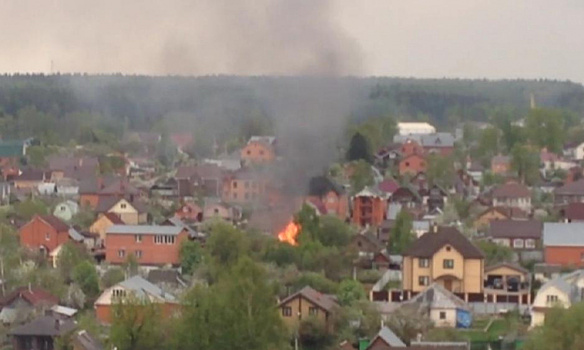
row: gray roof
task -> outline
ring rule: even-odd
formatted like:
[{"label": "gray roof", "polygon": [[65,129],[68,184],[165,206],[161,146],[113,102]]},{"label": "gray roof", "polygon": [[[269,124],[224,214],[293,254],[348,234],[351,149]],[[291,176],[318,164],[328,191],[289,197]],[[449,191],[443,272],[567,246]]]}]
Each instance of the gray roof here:
[{"label": "gray roof", "polygon": [[75,240],[73,241],[79,241],[77,242],[83,241],[84,237],[75,229],[71,227],[70,229],[69,227],[68,233],[71,239]]},{"label": "gray roof", "polygon": [[461,299],[446,289],[441,284],[434,283],[421,293],[416,295],[415,297],[403,303],[403,305],[411,305],[415,304],[430,309],[460,309],[467,310],[469,309],[466,303]]},{"label": "gray roof", "polygon": [[82,331],[77,332],[75,338],[80,345],[81,345],[84,350],[101,350],[103,349],[103,345],[96,339],[84,330],[80,330]]},{"label": "gray roof", "polygon": [[174,226],[179,227],[180,227],[186,230],[190,237],[195,238],[204,238],[205,234],[198,232],[194,229],[185,223],[179,218],[174,216],[167,219],[168,223],[169,223]]},{"label": "gray roof", "polygon": [[400,143],[404,143],[409,139],[417,142],[423,147],[453,147],[455,141],[454,137],[451,133],[441,132],[437,132],[439,133],[416,135],[396,135],[394,138],[394,142]]},{"label": "gray roof", "polygon": [[422,231],[426,232],[430,230],[430,221],[424,220],[414,220],[412,223],[412,227],[414,231]]},{"label": "gray roof", "polygon": [[30,322],[15,328],[10,331],[9,335],[22,336],[48,336],[53,337],[68,333],[76,327],[76,324],[71,320],[60,320],[51,315],[49,316],[43,316],[35,319]]},{"label": "gray roof", "polygon": [[562,277],[558,277],[549,281],[542,286],[538,292],[539,293],[551,287],[554,287],[564,293],[572,300],[574,296],[577,291],[577,287],[574,285],[568,282]]},{"label": "gray roof", "polygon": [[176,226],[142,225],[114,225],[107,228],[106,234],[132,234],[155,235],[177,235],[183,231],[183,227]]},{"label": "gray roof", "polygon": [[164,300],[170,302],[176,302],[176,298],[172,295],[163,291],[162,289],[155,285],[138,275],[136,275],[118,284],[127,289],[134,291],[138,297],[144,297],[148,295],[156,297]]},{"label": "gray roof", "polygon": [[543,242],[544,246],[584,246],[584,223],[544,223],[543,236]]},{"label": "gray roof", "polygon": [[394,348],[406,348],[406,346],[400,338],[392,331],[387,327],[383,327],[380,331],[375,338],[379,337],[385,341],[390,347]]}]

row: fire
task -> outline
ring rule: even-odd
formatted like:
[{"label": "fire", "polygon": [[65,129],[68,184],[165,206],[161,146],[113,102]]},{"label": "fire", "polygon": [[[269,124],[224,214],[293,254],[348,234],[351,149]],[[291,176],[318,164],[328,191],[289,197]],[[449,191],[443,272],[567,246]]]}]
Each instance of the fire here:
[{"label": "fire", "polygon": [[295,246],[298,244],[297,239],[297,237],[300,231],[300,226],[292,221],[290,221],[286,227],[280,232],[278,234],[278,238],[281,242],[285,242],[291,245]]}]

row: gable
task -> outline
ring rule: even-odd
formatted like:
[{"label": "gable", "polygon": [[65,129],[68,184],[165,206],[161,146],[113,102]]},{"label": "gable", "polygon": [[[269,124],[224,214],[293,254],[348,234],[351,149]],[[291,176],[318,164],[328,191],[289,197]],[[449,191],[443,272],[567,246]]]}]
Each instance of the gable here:
[{"label": "gable", "polygon": [[121,213],[137,213],[137,212],[136,208],[125,199],[121,199],[108,210],[108,212]]}]

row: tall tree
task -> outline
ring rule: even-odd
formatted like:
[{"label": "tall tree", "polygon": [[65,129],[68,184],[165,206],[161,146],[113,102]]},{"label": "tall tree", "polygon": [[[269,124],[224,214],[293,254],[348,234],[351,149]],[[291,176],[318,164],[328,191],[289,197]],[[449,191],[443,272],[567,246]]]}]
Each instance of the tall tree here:
[{"label": "tall tree", "polygon": [[394,225],[393,229],[391,231],[388,246],[390,253],[395,254],[401,254],[412,244],[415,239],[413,232],[413,220],[410,214],[407,211],[403,210],[397,214]]},{"label": "tall tree", "polygon": [[110,339],[111,345],[119,350],[155,350],[165,348],[164,331],[161,319],[161,311],[158,305],[145,300],[128,296],[115,304],[110,334]]},{"label": "tall tree", "polygon": [[511,152],[511,167],[517,174],[523,183],[530,185],[534,185],[540,179],[539,168],[539,154],[531,149],[533,148],[526,145],[521,145],[517,144]]},{"label": "tall tree", "polygon": [[546,312],[545,321],[544,325],[532,331],[523,348],[526,350],[575,350],[582,349],[584,342],[584,303],[580,302],[567,309],[559,307],[553,308]]},{"label": "tall tree", "polygon": [[549,151],[556,152],[561,152],[564,140],[564,115],[562,111],[556,110],[538,108],[536,109],[531,109],[527,117],[525,125],[530,142],[540,148],[546,147]]},{"label": "tall tree", "polygon": [[455,173],[453,158],[432,154],[427,157],[427,168],[426,173],[428,180],[430,184],[437,185],[442,187],[447,188],[453,184],[453,180]]},{"label": "tall tree", "polygon": [[374,182],[373,172],[370,164],[362,160],[361,160],[354,163],[353,168],[353,172],[350,178],[351,187],[351,191],[354,193],[361,191],[364,187],[372,185]]},{"label": "tall tree", "polygon": [[369,163],[373,162],[372,161],[372,155],[369,143],[365,137],[359,132],[357,132],[352,136],[349,147],[345,158],[349,161],[363,160]]}]

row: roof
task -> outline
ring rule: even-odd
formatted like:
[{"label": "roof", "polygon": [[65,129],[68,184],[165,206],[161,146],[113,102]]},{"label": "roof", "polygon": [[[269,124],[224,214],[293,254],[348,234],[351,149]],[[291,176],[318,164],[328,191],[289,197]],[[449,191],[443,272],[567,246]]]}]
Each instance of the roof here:
[{"label": "roof", "polygon": [[461,299],[446,289],[441,285],[437,283],[434,283],[411,299],[403,303],[402,305],[416,305],[422,308],[435,309],[458,309],[469,310],[468,305]]},{"label": "roof", "polygon": [[563,216],[565,219],[572,220],[584,220],[584,203],[574,202],[567,204],[567,206],[563,212]]},{"label": "roof", "polygon": [[531,197],[531,193],[527,187],[523,185],[516,183],[509,183],[498,186],[493,190],[492,195],[493,198],[520,198]]},{"label": "roof", "polygon": [[272,145],[275,143],[276,139],[274,136],[251,136],[248,142],[248,144],[254,142],[258,142],[263,143],[268,145]]},{"label": "roof", "polygon": [[50,170],[54,171],[58,170],[63,172],[65,177],[79,180],[90,177],[95,176],[99,169],[99,161],[97,157],[90,157],[84,156],[80,157],[70,156],[55,155],[48,158],[48,166]]},{"label": "roof", "polygon": [[282,300],[279,304],[281,306],[298,297],[302,297],[308,300],[322,309],[329,312],[338,305],[337,301],[331,296],[323,294],[317,291],[309,286],[305,286],[304,288]]},{"label": "roof", "polygon": [[563,186],[555,189],[554,192],[555,195],[584,195],[584,179],[582,179],[566,184]]},{"label": "roof", "polygon": [[524,219],[528,218],[528,213],[527,213],[519,208],[515,207],[489,207],[480,214],[477,216],[480,217],[492,211],[496,211],[510,219]]},{"label": "roof", "polygon": [[541,239],[543,227],[542,222],[535,220],[491,220],[489,228],[489,235],[494,238],[524,238]]},{"label": "roof", "polygon": [[185,285],[185,282],[180,279],[180,275],[177,270],[169,270],[155,269],[148,272],[147,280],[152,283],[155,284],[163,283],[175,285]]},{"label": "roof", "polygon": [[84,330],[82,330],[77,332],[75,336],[75,340],[79,343],[83,350],[101,350],[103,349],[103,345],[96,339]]},{"label": "roof", "polygon": [[56,230],[56,231],[61,232],[69,231],[69,225],[68,225],[60,219],[57,217],[53,215],[41,215],[43,216],[38,216],[40,219],[44,221]]},{"label": "roof", "polygon": [[333,191],[337,194],[342,194],[345,192],[343,188],[337,184],[332,181],[332,180],[325,176],[315,176],[310,179],[308,189],[308,195],[320,197],[325,195],[331,191]]},{"label": "roof", "polygon": [[187,231],[189,237],[194,238],[203,238],[206,236],[202,233],[198,232],[185,223],[179,218],[175,216],[169,218],[164,222],[166,222],[176,227],[179,227]]},{"label": "roof", "polygon": [[117,225],[123,225],[125,224],[118,214],[116,214],[111,212],[107,212],[103,214],[112,224]]},{"label": "roof", "polygon": [[44,170],[32,169],[25,169],[20,175],[15,178],[15,181],[44,181],[46,178],[45,174],[46,174]]},{"label": "roof", "polygon": [[555,288],[564,293],[571,299],[577,289],[577,287],[565,280],[563,276],[559,276],[547,282],[539,289],[538,294],[544,291],[549,288]]},{"label": "roof", "polygon": [[584,223],[544,223],[543,234],[543,244],[545,247],[554,246],[577,246],[579,247],[584,246]]},{"label": "roof", "polygon": [[383,192],[388,193],[394,193],[400,186],[398,182],[396,180],[392,179],[386,179],[379,183],[378,185],[378,189]]},{"label": "roof", "polygon": [[403,135],[398,135],[394,136],[394,142],[403,143],[407,142],[409,140],[414,141],[423,147],[428,148],[438,148],[447,147],[449,148],[454,146],[455,138],[451,133],[441,132],[436,133],[425,134]]},{"label": "roof", "polygon": [[354,197],[375,197],[382,198],[382,199],[386,197],[386,195],[377,189],[367,186],[366,187],[362,189],[359,193],[355,194]]},{"label": "roof", "polygon": [[16,140],[10,140],[8,141],[0,141],[0,157],[14,157],[12,158],[20,157],[25,155],[24,146],[28,141]]},{"label": "roof", "polygon": [[23,336],[48,336],[53,337],[65,334],[75,329],[76,325],[73,320],[61,320],[52,315],[47,316],[43,316],[35,319],[28,323],[13,329],[9,332],[10,335]]},{"label": "roof", "polygon": [[122,198],[114,196],[100,196],[98,203],[95,209],[96,213],[105,213],[122,200],[124,200],[140,213],[144,213],[147,212],[146,206],[141,202],[137,200],[131,201],[126,198]]},{"label": "roof", "polygon": [[69,237],[75,241],[79,242],[83,241],[84,237],[83,235],[79,233],[76,229],[71,227],[71,228],[68,229],[68,233]]},{"label": "roof", "polygon": [[194,176],[197,176],[203,179],[218,178],[222,177],[224,171],[218,165],[214,164],[202,164],[195,166],[182,166],[178,167],[175,178],[180,179],[190,178]]},{"label": "roof", "polygon": [[379,332],[372,340],[370,344],[373,344],[374,342],[377,338],[381,338],[384,342],[392,348],[406,348],[406,346],[398,336],[392,331],[387,327],[383,327]]},{"label": "roof", "polygon": [[485,273],[495,270],[502,267],[506,267],[520,272],[524,274],[525,275],[529,274],[528,270],[516,264],[504,262],[500,263],[499,263],[486,267],[484,270]]},{"label": "roof", "polygon": [[65,316],[70,317],[74,316],[78,311],[77,309],[67,307],[59,305],[55,305],[50,309],[55,313],[60,314]]},{"label": "roof", "polygon": [[177,235],[181,233],[184,229],[183,227],[173,226],[147,225],[112,225],[107,229],[106,233],[107,235],[114,234],[130,234],[153,235]]},{"label": "roof", "polygon": [[419,239],[415,241],[409,249],[405,252],[404,256],[409,256],[429,258],[445,245],[450,245],[466,258],[477,259],[483,259],[484,257],[483,253],[466,237],[455,228],[453,227],[438,227],[437,233],[430,231],[422,235]]},{"label": "roof", "polygon": [[29,303],[33,305],[44,304],[56,305],[59,301],[58,297],[57,297],[42,289],[36,288],[20,287],[6,296],[0,300],[0,308],[10,304],[18,298],[21,298]]},{"label": "roof", "polygon": [[496,155],[491,160],[491,164],[506,164],[510,163],[511,159],[511,157],[510,156]]},{"label": "roof", "polygon": [[137,296],[142,297],[147,295],[170,302],[176,302],[176,298],[172,295],[163,291],[162,289],[155,285],[138,275],[137,275],[119,283],[118,285],[126,289],[133,290]]}]

